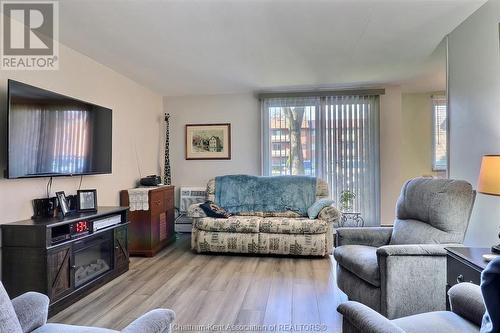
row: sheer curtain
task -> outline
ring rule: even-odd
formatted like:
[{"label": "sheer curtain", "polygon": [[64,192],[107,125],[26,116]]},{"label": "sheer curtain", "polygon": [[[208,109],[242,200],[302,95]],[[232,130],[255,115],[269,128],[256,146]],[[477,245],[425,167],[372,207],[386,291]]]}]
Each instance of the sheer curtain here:
[{"label": "sheer curtain", "polygon": [[310,97],[272,98],[262,100],[262,147],[263,175],[299,174],[314,175],[325,179],[329,185],[332,198],[338,203],[341,192],[348,190],[356,194],[352,209],[361,212],[366,225],[378,225],[380,220],[379,131],[379,96],[332,96]]}]

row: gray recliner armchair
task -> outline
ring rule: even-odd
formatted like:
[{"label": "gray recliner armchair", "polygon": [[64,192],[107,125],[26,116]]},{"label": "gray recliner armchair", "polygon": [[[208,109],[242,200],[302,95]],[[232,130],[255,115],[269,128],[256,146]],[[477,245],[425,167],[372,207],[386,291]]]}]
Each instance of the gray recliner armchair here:
[{"label": "gray recliner armchair", "polygon": [[446,255],[445,246],[462,244],[476,195],[469,183],[457,180],[423,178],[416,178],[406,182],[403,186],[397,205],[394,227],[341,228],[337,229],[337,247],[334,251],[334,256],[337,262],[337,282],[340,289],[345,292],[350,300],[362,303],[390,319],[431,311],[444,310],[446,305]]},{"label": "gray recliner armchair", "polygon": [[338,311],[343,315],[343,333],[451,333],[455,332],[466,333],[479,333],[485,309],[480,287],[470,283],[462,283],[454,286],[449,290],[449,298],[452,311],[438,311],[414,315],[393,320],[388,319],[364,305],[356,302],[347,302],[342,304],[338,307]]},{"label": "gray recliner armchair", "polygon": [[[48,314],[49,298],[45,295],[35,292],[28,292],[10,300],[3,286],[0,281],[0,333],[27,333],[31,332],[36,333],[120,333],[117,331],[103,328],[79,326],[51,323],[46,323]],[[172,310],[164,309],[156,309],[147,313],[134,321],[121,331],[121,333],[171,333],[171,324],[175,318],[175,314]]]}]

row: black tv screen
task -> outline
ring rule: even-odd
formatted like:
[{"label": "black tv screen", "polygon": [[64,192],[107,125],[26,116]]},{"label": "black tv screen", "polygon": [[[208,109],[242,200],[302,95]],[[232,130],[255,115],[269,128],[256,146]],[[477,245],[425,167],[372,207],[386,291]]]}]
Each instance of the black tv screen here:
[{"label": "black tv screen", "polygon": [[112,109],[99,106],[12,80],[8,80],[8,159],[7,178],[44,177],[74,175],[100,174],[111,173],[112,169]]}]

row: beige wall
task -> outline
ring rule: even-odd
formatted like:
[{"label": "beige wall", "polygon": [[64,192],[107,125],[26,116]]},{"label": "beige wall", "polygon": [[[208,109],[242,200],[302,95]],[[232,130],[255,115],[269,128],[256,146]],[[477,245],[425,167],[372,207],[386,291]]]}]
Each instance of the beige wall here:
[{"label": "beige wall", "polygon": [[[175,186],[204,186],[209,179],[219,175],[241,173],[255,175],[260,175],[260,108],[258,100],[251,94],[231,94],[223,95],[184,97],[172,97],[164,98],[164,111],[171,114],[170,150],[171,154],[172,181]],[[185,134],[184,125],[189,124],[202,124],[204,123],[231,123],[232,138],[231,136],[232,154],[231,160],[209,160],[205,161],[195,160],[185,160]]]},{"label": "beige wall", "polygon": [[402,93],[399,87],[389,87],[381,98],[380,130],[381,178],[381,224],[392,224],[395,217],[395,205],[400,193],[400,189],[405,181],[411,178],[427,175],[438,176],[442,175],[432,171],[432,107],[431,98],[432,94],[443,94],[443,92],[429,93]]},{"label": "beige wall", "polygon": [[408,179],[421,176],[444,176],[443,172],[436,172],[432,170],[432,96],[444,95],[446,92],[433,92],[429,93],[406,93],[402,95],[402,127],[403,135],[402,146],[403,178]]},{"label": "beige wall", "polygon": [[381,197],[381,224],[392,224],[394,219],[395,203],[398,197],[401,186],[403,182],[401,152],[402,147],[401,145],[403,132],[401,127],[402,121],[402,115],[401,111],[402,105],[401,88],[397,86],[387,87],[385,95],[382,95],[380,99],[380,175]]},{"label": "beige wall", "polygon": [[[173,184],[177,186],[204,186],[209,179],[218,175],[240,173],[252,174],[256,175],[260,174],[260,108],[258,100],[251,94],[239,94],[235,95],[224,95],[181,97],[164,97],[164,104],[165,112],[171,113],[171,162],[173,178]],[[402,107],[402,95],[399,86],[386,87],[386,94],[381,97],[380,105],[381,113],[381,211],[382,223],[392,223],[394,216],[394,208],[401,187],[407,175],[413,173],[404,171],[403,143],[404,133]],[[216,123],[218,122],[230,122],[232,127],[232,159],[228,161],[188,161],[184,159],[184,125],[190,123]]]},{"label": "beige wall", "polygon": [[[159,173],[159,129],[162,111],[162,97],[83,55],[61,45],[60,50],[60,69],[56,71],[0,71],[0,104],[3,111],[6,103],[7,78],[13,79],[105,106],[113,109],[113,173],[108,175],[84,176],[82,188],[98,188],[98,205],[117,205],[119,201],[118,190],[133,187],[139,176],[134,147],[137,146],[137,151],[143,175]],[[32,214],[31,202],[33,198],[45,197],[47,178],[23,179],[16,180],[0,179],[0,223],[29,218]],[[80,177],[54,178],[52,193],[62,190],[68,193],[76,193]],[[4,159],[6,145],[3,140],[0,146],[0,170],[4,170],[6,163]],[[5,123],[4,111],[0,123]],[[6,128],[1,128],[2,137]]]}]

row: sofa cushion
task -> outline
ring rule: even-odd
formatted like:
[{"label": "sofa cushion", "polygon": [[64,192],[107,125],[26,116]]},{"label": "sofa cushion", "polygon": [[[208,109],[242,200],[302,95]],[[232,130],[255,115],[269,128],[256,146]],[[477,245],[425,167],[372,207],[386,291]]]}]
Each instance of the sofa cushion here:
[{"label": "sofa cushion", "polygon": [[120,333],[117,331],[108,329],[93,327],[76,326],[72,325],[61,324],[49,323],[31,332],[34,333]]},{"label": "sofa cushion", "polygon": [[19,333],[23,333],[20,323],[17,317],[10,299],[6,291],[0,282],[0,332]]},{"label": "sofa cushion", "polygon": [[200,207],[204,212],[207,217],[222,218],[227,218],[232,215],[230,214],[227,211],[221,207],[210,201],[206,201],[206,202],[200,205]]},{"label": "sofa cushion", "polygon": [[317,220],[312,220],[308,218],[290,218],[272,217],[268,217],[261,220],[259,231],[262,233],[301,234],[324,234],[327,230],[327,222],[323,220],[315,219]]},{"label": "sofa cushion", "polygon": [[237,214],[240,216],[248,216],[269,217],[279,217],[294,218],[303,217],[298,213],[293,211],[275,212],[268,212],[256,211],[254,212],[241,212]]},{"label": "sofa cushion", "polygon": [[259,227],[263,218],[254,216],[231,216],[228,218],[216,218],[208,217],[197,219],[195,219],[194,223],[195,227],[201,230],[208,231],[230,232],[237,233],[259,233]]},{"label": "sofa cushion", "polygon": [[346,245],[335,248],[334,253],[334,257],[338,264],[358,277],[376,287],[380,287],[380,271],[376,252],[377,248],[375,247],[359,245]]},{"label": "sofa cushion", "polygon": [[260,233],[258,239],[259,253],[264,254],[276,254],[293,255],[297,256],[301,255],[310,256],[324,256],[328,254],[326,246],[326,239],[324,235],[316,234],[284,234]]},{"label": "sofa cushion", "polygon": [[240,253],[259,253],[259,238],[260,234],[256,233],[244,233],[224,232],[197,230],[193,232],[194,242],[191,247],[198,252],[217,252]]},{"label": "sofa cushion", "polygon": [[435,312],[431,312],[414,315],[393,320],[392,322],[408,333],[422,333],[426,332],[439,333],[448,333],[452,332],[469,333],[479,333],[479,327],[452,312],[442,311]]},{"label": "sofa cushion", "polygon": [[327,199],[320,199],[315,201],[315,202],[312,206],[308,208],[307,213],[309,218],[312,219],[316,219],[323,208],[325,208],[331,206],[334,202],[333,200]]}]

